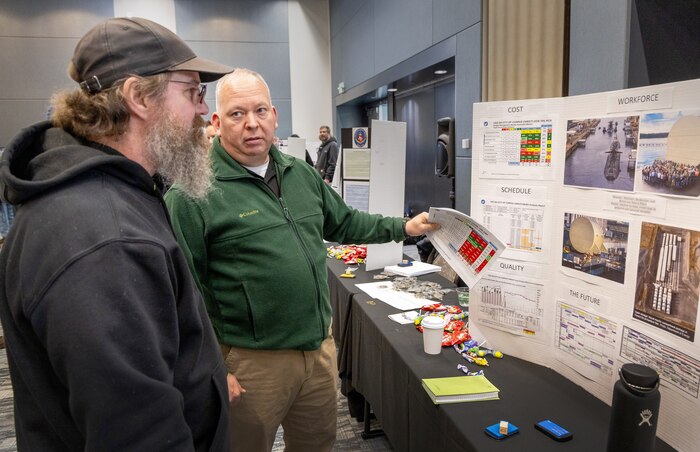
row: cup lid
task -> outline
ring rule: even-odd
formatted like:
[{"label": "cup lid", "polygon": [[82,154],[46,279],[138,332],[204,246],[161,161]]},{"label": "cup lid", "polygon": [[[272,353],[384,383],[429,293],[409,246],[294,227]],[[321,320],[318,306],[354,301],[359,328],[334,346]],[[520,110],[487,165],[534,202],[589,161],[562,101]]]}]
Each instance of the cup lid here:
[{"label": "cup lid", "polygon": [[427,316],[422,319],[421,326],[422,324],[423,328],[436,329],[440,329],[444,328],[445,323],[444,318],[436,316]]}]

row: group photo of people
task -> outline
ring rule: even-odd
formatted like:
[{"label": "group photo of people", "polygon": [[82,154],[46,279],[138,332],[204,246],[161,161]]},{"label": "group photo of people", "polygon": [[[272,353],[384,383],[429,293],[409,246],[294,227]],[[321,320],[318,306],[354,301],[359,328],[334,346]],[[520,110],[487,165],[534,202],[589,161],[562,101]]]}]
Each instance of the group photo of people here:
[{"label": "group photo of people", "polygon": [[656,159],[652,164],[642,168],[642,180],[651,186],[661,185],[673,190],[682,190],[689,187],[693,187],[700,175],[700,164],[695,165],[679,163],[669,160],[662,160]]}]

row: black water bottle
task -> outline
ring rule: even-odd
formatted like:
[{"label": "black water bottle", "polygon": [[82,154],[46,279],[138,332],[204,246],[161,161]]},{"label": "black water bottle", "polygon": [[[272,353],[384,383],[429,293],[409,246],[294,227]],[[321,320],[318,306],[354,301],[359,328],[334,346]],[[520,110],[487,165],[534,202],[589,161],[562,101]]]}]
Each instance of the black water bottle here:
[{"label": "black water bottle", "polygon": [[656,428],[659,417],[660,394],[658,389],[659,383],[659,375],[654,369],[640,364],[628,364],[622,366],[619,373],[620,379],[615,383],[614,388],[607,447],[608,452],[628,451],[641,452],[650,452],[654,450],[656,435]]}]

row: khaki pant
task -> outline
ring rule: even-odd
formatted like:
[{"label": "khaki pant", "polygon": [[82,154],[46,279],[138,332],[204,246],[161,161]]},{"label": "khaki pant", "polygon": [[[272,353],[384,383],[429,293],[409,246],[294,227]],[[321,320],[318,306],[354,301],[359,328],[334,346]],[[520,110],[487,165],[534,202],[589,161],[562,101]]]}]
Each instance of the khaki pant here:
[{"label": "khaki pant", "polygon": [[336,353],[333,337],[329,336],[316,351],[281,350],[256,350],[222,346],[227,368],[237,379],[246,392],[242,396],[241,401],[230,409],[231,437],[231,452],[269,452],[272,448],[278,427],[283,426],[286,452],[317,452],[330,451],[336,439],[337,405],[337,374]]}]

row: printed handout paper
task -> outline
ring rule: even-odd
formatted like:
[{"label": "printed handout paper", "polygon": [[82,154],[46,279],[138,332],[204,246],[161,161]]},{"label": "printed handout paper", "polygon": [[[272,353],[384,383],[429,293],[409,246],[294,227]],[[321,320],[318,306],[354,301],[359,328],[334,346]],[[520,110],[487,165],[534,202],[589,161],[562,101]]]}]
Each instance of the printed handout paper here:
[{"label": "printed handout paper", "polygon": [[431,207],[429,211],[429,221],[440,224],[442,228],[427,233],[427,237],[440,254],[470,288],[480,279],[486,269],[490,268],[505,248],[504,244],[490,231],[467,215],[453,209]]}]

